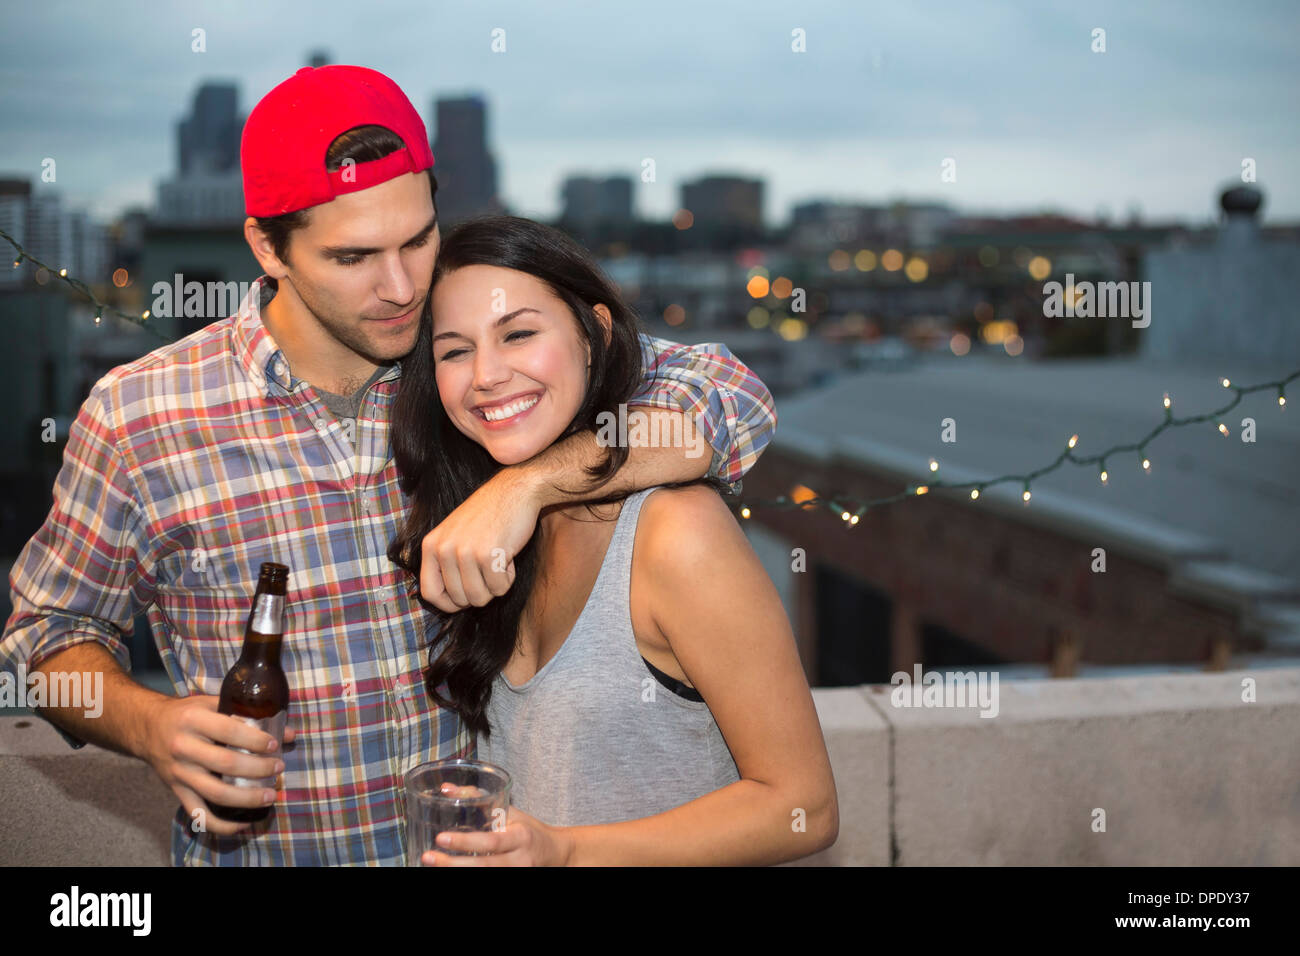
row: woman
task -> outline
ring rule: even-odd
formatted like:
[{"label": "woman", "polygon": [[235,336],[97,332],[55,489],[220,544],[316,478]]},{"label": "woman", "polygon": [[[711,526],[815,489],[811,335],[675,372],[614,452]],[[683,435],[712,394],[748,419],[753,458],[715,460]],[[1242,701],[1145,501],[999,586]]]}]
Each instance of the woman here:
[{"label": "woman", "polygon": [[[516,557],[512,589],[488,604],[451,614],[431,646],[426,685],[437,703],[456,711],[478,738],[478,758],[502,765],[512,775],[512,806],[501,832],[441,834],[442,849],[484,856],[425,855],[425,864],[769,864],[808,855],[833,843],[839,827],[835,787],[819,723],[786,617],[772,584],[718,492],[726,486],[712,478],[542,510],[535,535]],[[394,450],[412,509],[389,557],[418,577],[423,537],[499,468],[526,460],[574,432],[599,429],[642,385],[642,355],[636,318],[590,257],[563,233],[525,219],[487,216],[452,229],[440,249],[417,346],[403,363],[402,387],[394,412]],[[597,489],[623,465],[629,450],[616,444],[590,479]]]}]

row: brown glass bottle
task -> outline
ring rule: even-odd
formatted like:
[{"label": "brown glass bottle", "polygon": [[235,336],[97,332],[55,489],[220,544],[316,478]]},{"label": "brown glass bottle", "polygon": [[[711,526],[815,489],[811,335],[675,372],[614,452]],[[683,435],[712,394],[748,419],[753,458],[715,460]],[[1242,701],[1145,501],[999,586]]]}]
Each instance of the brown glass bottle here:
[{"label": "brown glass bottle", "polygon": [[[235,716],[269,734],[278,741],[283,740],[289,697],[287,680],[280,665],[281,648],[284,631],[284,606],[289,568],[282,564],[266,562],[261,565],[259,580],[245,634],[241,655],[224,679],[220,694],[218,713]],[[269,815],[270,807],[230,807],[213,804],[209,807],[217,817],[236,822],[259,822]],[[276,778],[246,778],[222,774],[221,779],[236,786],[275,789]],[[242,748],[231,748],[243,753],[252,753]],[[279,757],[279,750],[271,753]]]}]

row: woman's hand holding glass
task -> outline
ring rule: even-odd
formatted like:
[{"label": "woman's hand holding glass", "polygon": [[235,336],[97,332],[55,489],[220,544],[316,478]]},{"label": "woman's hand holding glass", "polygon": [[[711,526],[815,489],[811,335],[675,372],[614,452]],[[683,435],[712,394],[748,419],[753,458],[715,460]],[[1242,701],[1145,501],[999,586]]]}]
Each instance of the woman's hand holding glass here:
[{"label": "woman's hand holding glass", "polygon": [[455,856],[436,850],[426,851],[421,857],[421,865],[429,866],[567,866],[573,847],[565,828],[549,826],[511,805],[508,810],[505,828],[488,832],[443,832],[435,839],[439,849],[463,853],[480,854],[475,856]]}]

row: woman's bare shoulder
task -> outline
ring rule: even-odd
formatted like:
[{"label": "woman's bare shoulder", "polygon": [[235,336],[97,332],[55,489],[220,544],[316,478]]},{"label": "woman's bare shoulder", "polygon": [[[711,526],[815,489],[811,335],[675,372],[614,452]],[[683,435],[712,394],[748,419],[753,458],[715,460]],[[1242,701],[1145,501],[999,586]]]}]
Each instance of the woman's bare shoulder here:
[{"label": "woman's bare shoulder", "polygon": [[717,553],[748,544],[727,504],[717,492],[707,485],[689,485],[681,487],[658,488],[650,492],[643,501],[638,519],[637,541],[645,540],[647,558],[661,560],[666,556],[678,559],[694,554]]},{"label": "woman's bare shoulder", "polygon": [[721,495],[710,486],[703,484],[693,484],[679,487],[661,487],[653,489],[646,497],[642,505],[642,515],[658,521],[669,521],[712,516],[716,521],[725,518],[732,524],[736,523],[731,511]]}]

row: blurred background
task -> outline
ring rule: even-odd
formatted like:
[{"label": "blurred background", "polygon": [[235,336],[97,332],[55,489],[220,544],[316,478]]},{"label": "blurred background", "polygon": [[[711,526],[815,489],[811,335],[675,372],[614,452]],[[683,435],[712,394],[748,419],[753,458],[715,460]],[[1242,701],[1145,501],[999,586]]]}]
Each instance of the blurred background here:
[{"label": "blurred background", "polygon": [[[654,336],[724,345],[762,377],[777,400],[778,434],[746,480],[736,513],[783,599],[814,686],[878,684],[911,667],[996,667],[1005,680],[1300,664],[1300,430],[1277,385],[1249,393],[1228,413],[1145,440],[1166,415],[1202,415],[1232,403],[1235,387],[1280,382],[1300,368],[1294,277],[1300,274],[1300,157],[1297,116],[1299,8],[1291,3],[810,4],[370,3],[45,4],[6,9],[0,40],[0,226],[37,258],[87,282],[100,298],[130,313],[150,308],[156,282],[251,282],[260,272],[244,241],[238,140],[246,114],[262,95],[301,66],[356,62],[392,75],[422,112],[432,141],[442,229],[479,212],[508,212],[556,224],[592,248]],[[0,566],[7,568],[47,514],[69,424],[97,379],[116,366],[227,316],[225,308],[150,322],[155,332],[107,316],[28,262],[0,269],[0,310],[8,344],[0,358],[0,400],[10,412],[0,448]],[[863,510],[851,505],[931,481],[982,481],[1050,466],[1075,434],[1080,456],[1130,444],[1101,467],[1066,464],[1033,480],[930,495]],[[134,633],[137,670],[157,666],[143,614]],[[847,505],[801,510],[771,504],[779,498]],[[58,441],[42,442],[42,421],[53,418]]]}]

